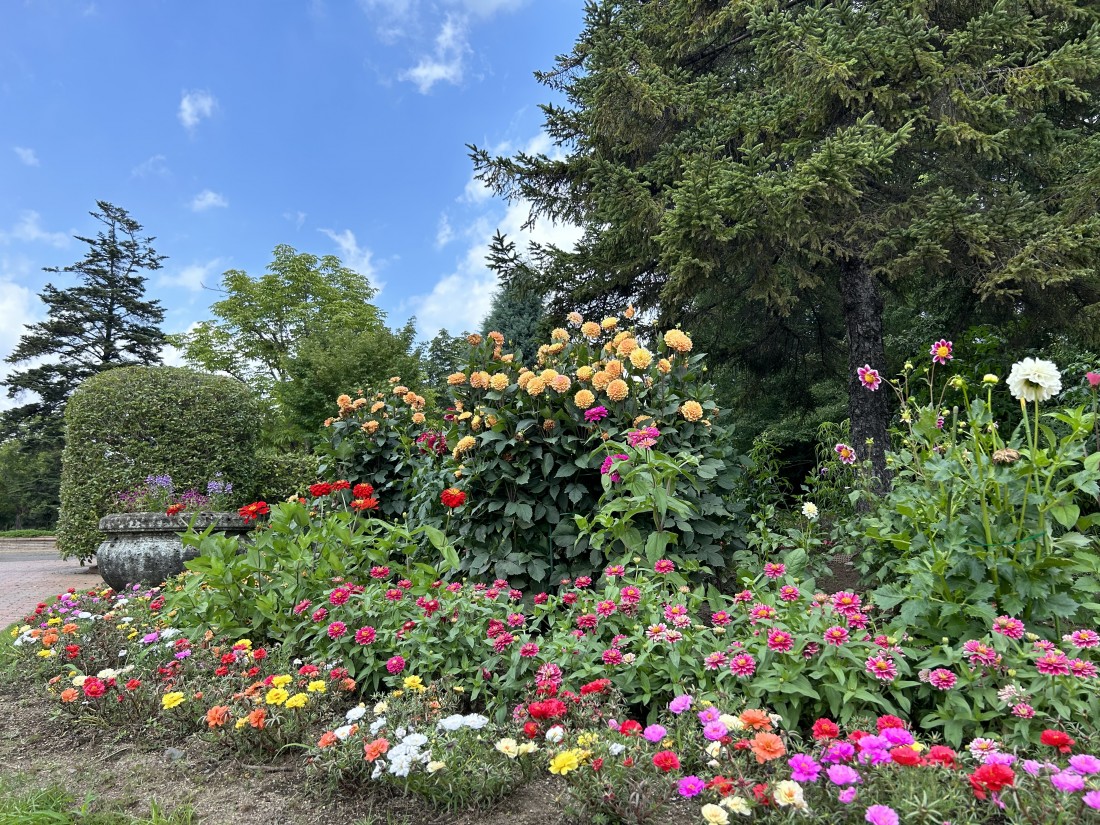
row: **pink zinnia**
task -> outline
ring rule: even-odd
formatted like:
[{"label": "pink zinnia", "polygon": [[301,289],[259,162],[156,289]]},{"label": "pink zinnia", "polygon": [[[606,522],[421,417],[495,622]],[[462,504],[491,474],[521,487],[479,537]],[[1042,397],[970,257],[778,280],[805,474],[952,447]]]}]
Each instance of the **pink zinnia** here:
[{"label": "pink zinnia", "polygon": [[622,652],[615,648],[609,648],[604,651],[601,658],[605,665],[617,665],[622,663],[624,658]]},{"label": "pink zinnia", "polygon": [[376,637],[376,630],[371,626],[364,626],[357,630],[355,634],[355,642],[361,645],[367,645],[373,643]]},{"label": "pink zinnia", "polygon": [[729,668],[732,673],[737,676],[744,677],[752,676],[756,669],[756,662],[753,656],[747,653],[742,653],[733,657],[729,664]]},{"label": "pink zinnia", "polygon": [[635,586],[626,586],[621,589],[620,594],[620,600],[625,604],[634,605],[640,602],[641,598],[641,592]]},{"label": "pink zinnia", "polygon": [[718,650],[707,655],[704,660],[704,667],[708,670],[716,670],[728,664],[729,658],[727,654]]},{"label": "pink zinnia", "polygon": [[845,627],[839,626],[835,626],[827,629],[824,633],[824,638],[827,643],[838,647],[846,643],[850,637],[849,631]]},{"label": "pink zinnia", "polygon": [[1026,703],[1022,702],[1013,706],[1011,710],[1012,714],[1020,718],[1029,719],[1035,717],[1035,711],[1033,707]]},{"label": "pink zinnia", "polygon": [[301,601],[293,607],[293,611],[295,615],[300,615],[308,609],[311,605],[311,601],[307,599]]},{"label": "pink zinnia", "polygon": [[880,655],[876,655],[868,658],[865,665],[866,671],[878,679],[885,681],[892,681],[897,675],[896,665],[893,660],[888,657]]},{"label": "pink zinnia", "polygon": [[861,386],[872,391],[877,391],[881,385],[882,380],[877,370],[874,369],[868,364],[857,369],[857,373]]},{"label": "pink zinnia", "polygon": [[1069,660],[1068,665],[1071,673],[1080,678],[1094,678],[1097,674],[1096,664],[1077,658]]},{"label": "pink zinnia", "polygon": [[323,621],[327,616],[327,610],[324,608],[318,608],[311,616],[312,621],[319,623]]},{"label": "pink zinnia", "polygon": [[609,600],[604,600],[597,603],[596,610],[597,615],[604,617],[609,616],[615,612],[616,606],[614,602]]},{"label": "pink zinnia", "polygon": [[757,604],[750,611],[750,616],[754,621],[759,620],[766,620],[775,618],[777,614],[774,608],[769,605],[763,604]]},{"label": "pink zinnia", "polygon": [[1049,652],[1037,659],[1036,663],[1036,667],[1039,672],[1046,675],[1058,676],[1063,675],[1069,675],[1070,669],[1067,656],[1061,651]]},{"label": "pink zinnia", "polygon": [[930,673],[928,681],[934,687],[941,690],[949,690],[956,684],[957,676],[949,670],[941,668],[937,668]]},{"label": "pink zinnia", "polygon": [[1021,620],[1008,616],[1004,615],[996,618],[993,623],[993,631],[1012,639],[1017,640],[1022,638],[1025,632],[1025,625]]},{"label": "pink zinnia", "polygon": [[764,575],[769,578],[778,579],[784,575],[786,569],[784,564],[780,563],[769,563],[764,564]]},{"label": "pink zinnia", "polygon": [[493,641],[493,647],[496,653],[500,653],[504,651],[515,641],[515,637],[509,633],[505,632],[498,635]]},{"label": "pink zinnia", "polygon": [[334,640],[344,635],[345,635],[347,629],[345,623],[337,621],[330,624],[327,630],[327,635]]},{"label": "pink zinnia", "polygon": [[401,672],[405,669],[406,661],[403,657],[398,655],[390,658],[386,663],[386,669],[391,674],[396,674]]},{"label": "pink zinnia", "polygon": [[999,656],[995,649],[985,643],[978,640],[967,640],[963,646],[963,651],[967,654],[970,664],[981,664],[989,666],[995,665],[999,661]]},{"label": "pink zinnia", "polygon": [[800,597],[800,591],[796,586],[790,585],[784,585],[780,590],[780,599],[789,602],[797,601]]},{"label": "pink zinnia", "polygon": [[332,591],[329,598],[330,603],[335,606],[339,606],[344,604],[350,599],[350,590],[343,588],[337,588]]},{"label": "pink zinnia", "polygon": [[712,625],[716,627],[726,626],[730,623],[731,619],[729,615],[726,611],[717,611],[711,614],[711,619]]},{"label": "pink zinnia", "polygon": [[606,568],[604,572],[605,577],[612,578],[621,577],[625,575],[625,568],[621,565],[611,565]]},{"label": "pink zinnia", "polygon": [[793,646],[793,638],[790,633],[777,629],[773,629],[768,633],[767,644],[770,649],[777,652],[789,652]]},{"label": "pink zinnia", "polygon": [[1100,635],[1093,631],[1086,629],[1082,629],[1073,632],[1063,637],[1063,640],[1068,642],[1077,648],[1084,649],[1100,646]]},{"label": "pink zinnia", "polygon": [[598,617],[593,614],[584,614],[576,618],[576,622],[578,629],[587,630],[596,628],[598,624]]},{"label": "pink zinnia", "polygon": [[673,572],[675,569],[675,565],[671,560],[663,559],[657,561],[654,565],[654,571],[659,574],[667,574]]},{"label": "pink zinnia", "polygon": [[526,658],[531,658],[537,656],[539,652],[539,648],[537,644],[529,642],[522,645],[520,649],[520,656]]},{"label": "pink zinnia", "polygon": [[831,603],[834,611],[840,615],[851,616],[860,612],[861,604],[861,599],[857,594],[847,591],[842,591],[834,594],[831,598]]},{"label": "pink zinnia", "polygon": [[375,566],[371,568],[369,573],[371,578],[378,579],[382,579],[387,578],[390,574],[390,568],[383,566]]},{"label": "pink zinnia", "polygon": [[930,354],[934,363],[945,365],[948,360],[952,360],[953,343],[944,339],[942,339],[932,344],[930,350]]}]

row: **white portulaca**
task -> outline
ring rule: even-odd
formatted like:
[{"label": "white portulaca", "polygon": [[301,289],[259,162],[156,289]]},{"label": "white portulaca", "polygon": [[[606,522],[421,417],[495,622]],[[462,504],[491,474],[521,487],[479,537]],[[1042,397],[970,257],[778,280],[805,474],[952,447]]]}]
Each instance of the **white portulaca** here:
[{"label": "white portulaca", "polygon": [[364,705],[361,704],[349,710],[345,715],[346,721],[351,722],[357,721],[365,715],[366,709]]}]

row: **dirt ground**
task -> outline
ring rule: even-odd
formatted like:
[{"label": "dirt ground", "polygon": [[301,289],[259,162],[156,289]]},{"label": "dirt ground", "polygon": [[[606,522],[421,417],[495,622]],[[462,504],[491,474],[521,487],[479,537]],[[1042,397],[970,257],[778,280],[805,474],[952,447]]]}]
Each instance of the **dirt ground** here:
[{"label": "dirt ground", "polygon": [[194,810],[194,821],[201,825],[308,825],[403,825],[407,823],[447,823],[453,825],[556,825],[566,821],[559,801],[565,787],[551,776],[536,780],[488,811],[454,814],[437,811],[411,798],[361,795],[325,799],[307,780],[304,758],[294,754],[272,765],[246,765],[194,737],[176,748],[144,747],[112,732],[62,725],[50,717],[57,711],[45,698],[31,694],[33,686],[17,692],[14,685],[0,685],[0,775],[24,777],[30,787],[58,784],[80,800],[90,793],[98,802],[112,804],[135,816],[148,816],[150,801],[170,810],[187,804]]}]

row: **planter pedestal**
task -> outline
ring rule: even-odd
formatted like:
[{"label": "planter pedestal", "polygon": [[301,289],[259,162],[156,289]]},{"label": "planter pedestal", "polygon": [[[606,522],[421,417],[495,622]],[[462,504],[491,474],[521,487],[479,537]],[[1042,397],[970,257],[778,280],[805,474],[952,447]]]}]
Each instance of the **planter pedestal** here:
[{"label": "planter pedestal", "polygon": [[140,584],[155,586],[184,571],[184,563],[198,555],[195,547],[184,547],[180,534],[186,531],[193,520],[195,528],[201,530],[213,524],[217,531],[230,535],[244,535],[252,529],[236,512],[213,512],[185,513],[169,516],[162,512],[109,514],[100,520],[98,529],[107,535],[95,553],[100,573],[107,584],[119,591],[128,584]]}]

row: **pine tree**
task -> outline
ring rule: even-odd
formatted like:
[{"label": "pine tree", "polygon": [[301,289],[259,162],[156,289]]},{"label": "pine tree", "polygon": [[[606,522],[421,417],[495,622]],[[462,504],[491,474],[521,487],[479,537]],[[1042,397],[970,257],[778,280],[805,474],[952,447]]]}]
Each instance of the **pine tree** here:
[{"label": "pine tree", "polygon": [[508,241],[498,232],[492,240],[488,257],[489,266],[501,278],[501,285],[493,297],[490,310],[482,325],[482,334],[495,330],[504,335],[506,347],[520,353],[525,363],[532,363],[540,342],[540,325],[545,314],[542,297],[532,279],[534,272],[531,266],[518,255],[513,242]]},{"label": "pine tree", "polygon": [[500,194],[532,202],[532,216],[571,221],[587,229],[576,252],[558,252],[544,276],[554,296],[584,307],[627,302],[659,312],[664,323],[686,320],[718,332],[737,322],[767,328],[753,319],[786,319],[792,342],[813,335],[815,312],[831,311],[823,353],[839,321],[853,443],[884,478],[889,409],[886,394],[858,387],[857,366],[885,366],[884,292],[929,296],[946,280],[1012,320],[1032,315],[1095,338],[1100,311],[1100,210],[1096,196],[1100,175],[1100,9],[1090,0],[1044,0],[1026,4],[997,0],[866,0],[860,3],[751,1],[589,2],[584,33],[542,81],[567,97],[565,106],[544,106],[547,132],[568,155],[563,159],[527,154],[498,158],[471,146],[478,177]]},{"label": "pine tree", "polygon": [[68,267],[44,269],[51,273],[72,273],[78,276],[78,284],[64,290],[47,283],[39,297],[47,306],[47,319],[30,326],[6,361],[15,365],[43,359],[41,364],[11,373],[3,382],[10,398],[30,392],[36,397],[4,413],[0,421],[7,435],[19,435],[25,442],[58,441],[62,432],[62,413],[68,397],[84,379],[103,371],[122,366],[159,364],[165,337],[159,326],[165,314],[159,302],[144,299],[146,279],[142,273],[159,269],[165,257],[154,252],[151,237],[140,237],[143,228],[124,209],[97,200],[98,210],[89,214],[105,227],[93,238],[75,236],[89,247],[83,259]]}]

